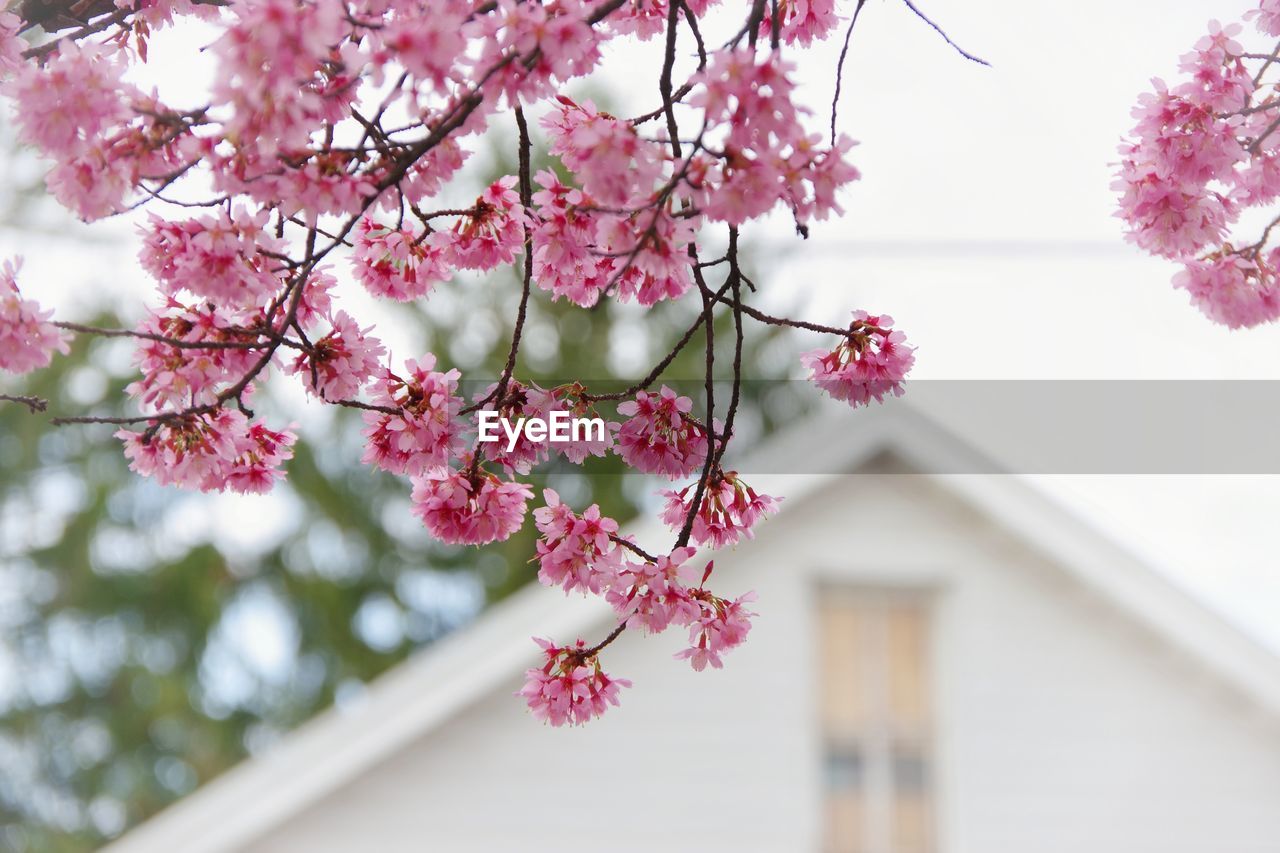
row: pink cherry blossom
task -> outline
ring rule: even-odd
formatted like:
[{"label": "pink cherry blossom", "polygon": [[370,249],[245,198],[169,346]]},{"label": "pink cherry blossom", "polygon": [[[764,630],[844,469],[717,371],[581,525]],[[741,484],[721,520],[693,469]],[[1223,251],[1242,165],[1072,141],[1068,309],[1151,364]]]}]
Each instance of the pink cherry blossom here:
[{"label": "pink cherry blossom", "polygon": [[564,297],[582,307],[592,307],[613,278],[614,261],[596,248],[597,218],[590,210],[594,203],[579,190],[568,187],[551,171],[541,171],[534,179],[542,189],[534,194],[535,218],[532,235],[533,251],[533,277],[539,287],[552,293],[555,298]]},{"label": "pink cherry blossom", "polygon": [[694,590],[694,596],[701,608],[699,615],[690,626],[690,646],[675,655],[676,659],[687,659],[695,671],[702,671],[709,664],[714,668],[722,668],[721,654],[742,644],[751,628],[751,617],[758,615],[746,609],[745,605],[756,600],[755,592],[750,592],[731,601],[706,593],[702,590]]},{"label": "pink cherry blossom", "polygon": [[435,0],[430,7],[430,24],[426,26],[421,18],[412,14],[397,14],[383,26],[370,34],[373,45],[373,62],[380,64],[394,60],[399,61],[411,75],[438,88],[465,76],[466,69],[462,62],[467,45],[464,25],[471,10],[471,4],[465,0]]},{"label": "pink cherry blossom", "polygon": [[1212,255],[1205,259],[1188,261],[1184,270],[1174,277],[1174,286],[1187,290],[1193,303],[1212,320],[1233,329],[1275,321],[1280,315],[1280,284],[1276,279],[1275,271],[1280,263],[1280,250],[1273,250],[1264,260],[1233,253]]},{"label": "pink cherry blossom", "polygon": [[695,238],[698,223],[692,219],[674,216],[668,208],[660,207],[625,216],[606,216],[600,218],[597,233],[598,244],[614,260],[614,270],[622,270],[618,285],[618,298],[622,301],[634,300],[647,307],[663,300],[678,298],[694,285],[688,248]]},{"label": "pink cherry blossom", "polygon": [[333,318],[331,331],[312,343],[312,351],[298,354],[289,371],[302,375],[307,391],[328,400],[345,400],[354,398],[370,380],[379,367],[384,348],[379,340],[368,335],[372,327],[361,329],[353,318],[345,312],[340,311]]},{"label": "pink cherry blossom", "polygon": [[671,480],[688,476],[702,465],[707,453],[707,437],[704,427],[689,418],[693,402],[664,385],[658,394],[640,391],[634,400],[618,405],[618,413],[629,418],[619,428],[615,450],[629,466],[643,473],[659,474]]},{"label": "pink cherry blossom", "polygon": [[618,575],[617,579],[606,592],[606,599],[616,611],[627,619],[627,624],[653,634],[660,633],[673,624],[683,626],[689,625],[699,616],[700,607],[690,588],[697,577],[696,569],[689,562],[696,550],[688,546],[672,550],[671,554],[658,556],[656,560],[628,564]]},{"label": "pink cherry blossom", "polygon": [[450,275],[448,250],[451,242],[446,232],[434,232],[417,235],[407,229],[393,229],[378,225],[368,218],[363,218],[357,228],[353,261],[356,275],[368,290],[375,295],[406,301],[420,298],[428,294],[435,284],[448,280]]},{"label": "pink cherry blossom", "polygon": [[602,516],[598,504],[593,504],[579,516],[563,503],[553,489],[545,489],[543,494],[546,505],[534,511],[535,524],[542,535],[536,546],[540,567],[538,576],[543,585],[560,586],[567,592],[577,590],[598,595],[615,581],[622,564],[623,549],[611,539],[619,533],[616,520]]},{"label": "pink cherry blossom", "polygon": [[690,103],[704,110],[707,123],[722,135],[720,160],[700,162],[695,182],[702,198],[701,209],[707,218],[736,225],[768,213],[779,201],[787,201],[799,223],[840,211],[834,200],[835,190],[857,179],[860,173],[843,159],[853,142],[841,137],[834,148],[823,148],[819,137],[806,132],[801,111],[793,102],[792,65],[771,52],[759,61],[750,49],[718,52],[711,63],[695,79],[702,85]]},{"label": "pink cherry blossom", "polygon": [[892,329],[893,319],[887,315],[870,315],[863,311],[856,311],[847,336],[833,351],[815,350],[801,355],[801,363],[811,371],[810,380],[835,399],[844,401],[855,407],[874,401],[881,402],[887,396],[902,396],[904,381],[914,362],[914,348],[905,343],[906,337],[901,331]]},{"label": "pink cherry blossom", "polygon": [[[742,480],[736,472],[714,472],[705,492],[699,510],[694,514],[691,535],[692,541],[698,544],[719,548],[753,537],[752,527],[765,515],[776,511],[779,499],[758,493]],[[680,531],[686,522],[696,488],[692,485],[678,491],[666,490],[661,493],[667,502],[662,518],[673,530]]]},{"label": "pink cherry blossom", "polygon": [[[481,17],[468,26],[468,34],[482,42],[477,67],[492,69],[493,91],[503,93],[510,103],[518,99],[535,100],[551,95],[553,83],[566,81],[589,72],[600,59],[599,44],[600,34],[586,23],[589,8],[580,0],[557,0],[552,5],[520,3],[515,0],[498,0],[495,14]],[[533,57],[533,63],[504,62],[503,58],[513,54]]]},{"label": "pink cherry blossom", "polygon": [[612,678],[601,670],[597,656],[588,652],[583,640],[579,639],[574,646],[559,647],[547,640],[533,638],[543,650],[545,660],[544,665],[527,670],[525,686],[515,694],[524,697],[535,719],[557,726],[568,724],[580,725],[602,715],[610,706],[619,706],[619,689],[632,686],[629,680]]},{"label": "pink cherry blossom", "polygon": [[418,359],[405,361],[406,376],[402,377],[385,368],[373,387],[372,400],[374,404],[399,410],[399,414],[364,412],[368,445],[361,461],[394,473],[420,475],[446,467],[451,457],[459,453],[462,447],[456,421],[463,400],[456,393],[460,374],[456,369],[443,372],[435,371],[435,356],[429,353]]},{"label": "pink cherry blossom", "polygon": [[1245,13],[1245,20],[1252,21],[1260,32],[1275,37],[1280,37],[1280,0],[1260,0],[1258,7]]},{"label": "pink cherry blossom", "polygon": [[450,469],[434,471],[414,478],[412,497],[415,514],[419,516],[434,537],[445,543],[478,545],[507,539],[523,525],[528,500],[534,494],[527,485],[514,481],[501,479],[476,466],[469,466],[461,470]]},{"label": "pink cherry blossom", "polygon": [[17,118],[21,138],[41,150],[54,164],[46,182],[57,199],[86,219],[95,219],[120,210],[137,166],[129,160],[151,153],[151,146],[138,146],[125,126],[133,116],[129,104],[146,100],[139,90],[123,81],[124,65],[113,51],[101,46],[64,40],[42,65],[24,62],[7,88],[17,103]]},{"label": "pink cherry blossom", "polygon": [[550,140],[550,153],[557,155],[580,180],[584,191],[604,205],[615,207],[627,206],[635,199],[648,199],[662,173],[665,150],[660,144],[642,139],[633,126],[606,113],[599,112],[590,100],[580,105],[563,95],[557,98],[561,107],[547,115],[542,121]]},{"label": "pink cherry blossom", "polygon": [[295,439],[290,431],[274,431],[249,421],[245,415],[235,410],[219,408],[216,412],[166,419],[141,432],[125,429],[115,435],[124,441],[126,455],[134,472],[154,478],[159,484],[204,491],[220,491],[228,488],[243,492],[266,492],[282,475],[279,466],[293,456],[290,448]]},{"label": "pink cherry blossom", "polygon": [[[779,0],[777,5],[781,39],[785,43],[807,46],[826,37],[839,22],[834,0]],[[771,33],[772,19],[770,14],[766,14],[759,30],[763,36]]]},{"label": "pink cherry blossom", "polygon": [[142,229],[143,243],[140,259],[142,266],[160,282],[163,292],[172,295],[183,290],[225,306],[246,307],[258,304],[281,287],[281,278],[273,269],[279,264],[261,252],[280,252],[284,247],[282,241],[272,239],[263,231],[269,215],[265,209],[254,214],[237,207],[231,214],[225,211],[179,222],[170,222],[153,215]]},{"label": "pink cherry blossom", "polygon": [[[162,310],[150,312],[137,328],[140,335],[133,359],[142,375],[126,387],[126,391],[148,408],[158,411],[168,406],[179,407],[211,404],[221,390],[243,376],[261,355],[250,347],[260,340],[257,335],[227,331],[233,328],[246,328],[253,325],[252,318],[241,312],[221,309],[209,303],[193,308],[171,298]],[[193,345],[207,343],[207,348]]]},{"label": "pink cherry blossom", "polygon": [[[232,24],[211,49],[217,59],[218,74],[213,86],[213,102],[227,108],[222,130],[224,136],[252,157],[273,158],[278,153],[307,148],[309,141],[308,128],[326,112],[323,79],[333,71],[326,69],[326,62],[332,59],[332,46],[338,43],[346,26],[344,4],[336,0],[319,0],[301,5],[287,0],[237,0],[230,5]],[[338,92],[336,97],[349,97],[349,93]]]},{"label": "pink cherry blossom", "polygon": [[261,494],[269,492],[276,482],[284,478],[284,473],[279,466],[292,457],[291,447],[297,438],[291,430],[277,431],[271,430],[259,423],[252,423],[249,427],[245,436],[239,447],[239,454],[230,464],[224,475],[226,486],[236,492]]},{"label": "pink cherry blossom", "polygon": [[519,194],[514,190],[517,180],[515,176],[507,176],[492,183],[476,201],[470,213],[460,219],[453,231],[448,246],[448,255],[456,266],[465,269],[487,270],[512,262],[523,246],[524,232],[524,212],[519,200]]},{"label": "pink cherry blossom", "polygon": [[0,80],[9,76],[19,69],[23,61],[22,55],[28,45],[18,34],[21,28],[22,22],[18,15],[7,11],[0,11]]},{"label": "pink cherry blossom", "polygon": [[14,373],[25,373],[49,365],[54,351],[67,353],[69,349],[65,334],[50,322],[53,311],[41,309],[35,301],[22,298],[16,280],[21,260],[5,262],[0,268],[0,369]]},{"label": "pink cherry blossom", "polygon": [[[584,430],[576,434],[571,430],[569,440],[552,442],[549,448],[574,464],[581,465],[590,457],[603,458],[613,449],[619,423],[605,420],[602,438],[596,431]],[[563,411],[573,418],[587,420],[600,418],[593,404],[582,398],[583,389],[579,382],[547,391],[535,388],[533,392],[536,409],[546,417],[555,411]]]},{"label": "pink cherry blossom", "polygon": [[[499,389],[496,382],[474,397],[476,406],[487,400],[481,410],[496,411],[508,424],[519,424],[522,420],[531,418],[546,419],[552,398],[542,389],[513,380],[507,384],[502,401],[493,399]],[[527,432],[521,431],[512,446],[503,434],[498,441],[486,442],[481,445],[484,458],[502,466],[509,475],[529,473],[533,467],[550,457],[551,443],[548,436],[540,440],[533,440]]]},{"label": "pink cherry blossom", "polygon": [[[137,413],[118,434],[134,472],[183,489],[265,492],[283,477],[296,436],[254,419],[255,395],[287,373],[319,402],[362,408],[365,464],[410,478],[411,507],[430,534],[448,545],[481,545],[508,539],[522,528],[534,490],[522,481],[562,458],[593,473],[618,466],[680,482],[659,514],[678,534],[654,545],[624,534],[594,503],[577,513],[549,488],[534,514],[539,581],[603,600],[617,613],[616,628],[596,644],[552,645],[520,691],[535,716],[556,725],[585,723],[617,703],[622,682],[602,672],[598,653],[622,634],[687,629],[689,645],[677,655],[697,669],[718,668],[751,629],[750,595],[725,599],[707,587],[714,564],[695,562],[695,547],[720,548],[742,542],[778,503],[718,464],[732,435],[662,382],[705,340],[695,326],[628,392],[601,436],[480,442],[476,422],[494,410],[508,422],[597,417],[600,404],[621,399],[572,376],[544,389],[516,370],[538,372],[549,300],[613,312],[602,300],[626,303],[626,322],[646,323],[643,309],[714,290],[734,295],[703,306],[708,329],[764,325],[823,326],[765,315],[737,301],[758,229],[738,227],[781,211],[804,237],[810,223],[841,213],[845,192],[858,177],[851,140],[804,106],[793,51],[826,39],[841,21],[835,0],[780,0],[768,6],[699,0],[355,0],[116,0],[115,8],[28,27],[19,14],[0,10],[0,93],[14,101],[18,137],[49,163],[46,185],[59,202],[85,220],[163,206],[142,222],[140,264],[154,280],[156,298],[133,329],[94,329],[58,322],[18,293],[12,266],[0,278],[0,369],[28,371],[67,347],[62,329],[131,339],[137,371],[125,388]],[[1280,65],[1268,73],[1240,26],[1213,24],[1180,63],[1179,80],[1142,98],[1117,171],[1121,216],[1136,243],[1184,264],[1179,283],[1213,319],[1235,326],[1271,320],[1278,314],[1270,228],[1257,243],[1225,241],[1250,209],[1280,199],[1280,109],[1270,102]],[[440,283],[469,287],[477,280],[505,305],[512,272],[523,282],[503,373],[466,406],[459,371],[438,369],[433,354],[394,367],[358,302],[341,303],[336,261],[372,295],[401,302],[427,298]],[[900,392],[914,352],[889,318],[858,313],[833,349],[802,356],[818,387],[857,406]],[[212,74],[208,84],[175,106],[140,88],[150,38],[160,29],[188,17],[200,19]],[[609,53],[636,84],[640,116],[612,115],[564,92],[593,89],[610,40],[625,42]],[[518,171],[478,188],[463,167],[474,152]],[[729,339],[706,335],[706,358],[727,381]],[[1250,18],[1262,30],[1280,29],[1274,0],[1263,0]],[[739,399],[744,372],[734,363],[733,398]],[[726,20],[703,20],[719,4]]]}]

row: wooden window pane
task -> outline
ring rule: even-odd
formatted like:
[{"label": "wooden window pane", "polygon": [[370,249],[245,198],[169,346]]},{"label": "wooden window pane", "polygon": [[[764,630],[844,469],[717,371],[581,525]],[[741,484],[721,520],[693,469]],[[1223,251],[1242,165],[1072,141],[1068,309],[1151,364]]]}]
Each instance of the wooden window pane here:
[{"label": "wooden window pane", "polygon": [[891,716],[896,730],[906,735],[922,735],[927,730],[929,701],[926,665],[926,618],[921,606],[907,603],[895,603],[888,612],[889,680],[889,700]]},{"label": "wooden window pane", "polygon": [[865,836],[864,819],[864,802],[860,789],[840,794],[828,795],[826,807],[827,817],[825,853],[866,853],[862,840]]},{"label": "wooden window pane", "polygon": [[821,646],[818,652],[821,697],[820,706],[826,757],[824,771],[825,853],[933,853],[932,817],[931,714],[928,611],[923,601],[893,590],[825,594],[818,607]]},{"label": "wooden window pane", "polygon": [[866,713],[866,695],[862,686],[865,680],[860,615],[857,609],[839,601],[823,604],[821,616],[820,674],[821,678],[823,723],[827,734],[838,739],[843,735],[855,736],[863,730]]}]

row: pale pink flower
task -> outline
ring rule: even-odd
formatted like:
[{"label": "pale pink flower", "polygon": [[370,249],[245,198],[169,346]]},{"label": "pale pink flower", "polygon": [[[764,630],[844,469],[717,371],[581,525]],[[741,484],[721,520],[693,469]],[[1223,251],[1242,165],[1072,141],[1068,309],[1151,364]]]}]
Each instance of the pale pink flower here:
[{"label": "pale pink flower", "polygon": [[18,34],[21,28],[22,20],[16,13],[5,11],[0,11],[0,79],[6,78],[17,71],[24,61],[22,55],[28,45]]},{"label": "pale pink flower", "polygon": [[820,145],[821,136],[808,134],[793,98],[792,65],[772,53],[758,57],[753,50],[745,49],[719,51],[705,69],[693,78],[698,87],[689,103],[704,110],[706,122],[723,140],[714,146],[722,152],[717,161],[701,161],[691,181],[700,199],[700,209],[707,218],[736,225],[765,214],[781,201],[786,201],[798,223],[840,211],[834,199],[835,190],[859,178],[859,172],[844,159],[854,142],[841,137],[833,148]]},{"label": "pale pink flower", "polygon": [[1280,0],[1260,0],[1258,7],[1245,13],[1245,20],[1252,21],[1257,29],[1264,34],[1280,38]]},{"label": "pale pink flower", "polygon": [[560,106],[541,120],[550,141],[550,153],[559,157],[581,183],[584,192],[599,200],[601,204],[613,207],[629,206],[633,201],[648,200],[662,174],[665,150],[661,144],[642,139],[631,124],[597,110],[591,100],[580,104],[562,95],[557,98]]},{"label": "pale pink flower", "polygon": [[542,188],[531,197],[535,207],[532,235],[533,253],[533,279],[539,287],[552,293],[555,299],[564,297],[582,307],[592,307],[613,278],[615,262],[596,248],[597,217],[589,209],[594,203],[579,190],[565,186],[553,172],[543,170],[535,176],[535,182]]},{"label": "pale pink flower", "polygon": [[395,60],[418,80],[428,82],[438,90],[450,83],[463,78],[467,69],[462,63],[467,44],[464,25],[472,10],[472,4],[466,0],[433,0],[429,11],[424,15],[405,14],[411,7],[406,4],[383,26],[368,33],[373,44],[373,61],[378,64]]},{"label": "pale pink flower", "polygon": [[524,211],[515,188],[518,179],[514,176],[507,176],[491,184],[477,200],[468,215],[461,217],[453,230],[447,251],[455,266],[465,269],[487,270],[512,262],[523,246],[524,232]]},{"label": "pale pink flower", "polygon": [[[776,511],[779,499],[755,491],[733,471],[720,473],[713,471],[711,482],[705,490],[700,507],[693,517],[690,539],[697,544],[720,548],[753,537],[752,527],[765,515]],[[668,500],[661,518],[674,530],[680,531],[686,522],[696,488],[691,485],[678,491],[667,490],[660,493]]]},{"label": "pale pink flower", "polygon": [[386,368],[373,387],[372,400],[374,404],[400,410],[396,415],[371,411],[364,414],[368,444],[361,461],[391,472],[418,475],[444,468],[462,446],[456,419],[462,407],[462,399],[456,394],[460,373],[455,369],[444,372],[435,371],[435,356],[429,353],[418,360],[406,360],[406,377],[400,377]]},{"label": "pale pink flower", "polygon": [[547,505],[533,512],[537,528],[542,535],[536,545],[540,568],[538,576],[542,583],[549,586],[561,586],[567,593],[574,590],[599,594],[614,582],[622,565],[623,549],[611,538],[617,535],[618,525],[615,520],[602,516],[598,505],[593,504],[579,516],[563,503],[553,489],[545,489],[543,495]]},{"label": "pale pink flower", "polygon": [[619,689],[632,686],[630,680],[610,678],[601,668],[596,654],[588,655],[584,641],[579,639],[574,646],[559,647],[544,639],[533,638],[543,650],[545,660],[542,666],[527,669],[525,686],[514,695],[524,697],[535,719],[557,726],[568,724],[580,725],[600,716],[610,707],[619,705]]},{"label": "pale pink flower", "polygon": [[346,29],[345,4],[337,0],[297,3],[292,0],[236,0],[228,8],[232,23],[210,50],[217,59],[213,93],[214,104],[227,107],[222,134],[239,148],[259,157],[274,159],[278,153],[307,148],[311,131],[326,116],[326,98],[351,96],[340,91],[326,95],[324,82],[331,69],[325,66]]},{"label": "pale pink flower", "polygon": [[21,298],[16,279],[22,261],[5,261],[0,268],[0,369],[14,373],[25,373],[49,365],[54,351],[65,353],[69,351],[66,334],[51,323],[52,311],[43,309],[34,301]]},{"label": "pale pink flower", "polygon": [[276,482],[284,478],[284,473],[280,466],[293,456],[291,448],[297,438],[291,430],[274,431],[254,422],[249,428],[238,449],[240,454],[232,461],[223,475],[226,487],[238,492],[264,494],[270,491]]},{"label": "pale pink flower", "polygon": [[[510,425],[518,425],[523,420],[537,419],[549,424],[546,438],[535,440],[523,429],[518,433],[513,445],[502,428],[498,430],[499,440],[482,442],[481,449],[485,458],[504,467],[509,474],[527,474],[536,466],[548,460],[552,453],[558,453],[575,464],[581,464],[588,456],[603,457],[614,447],[614,435],[619,425],[615,422],[604,422],[604,430],[574,428],[572,421],[558,425],[552,423],[553,413],[562,412],[568,419],[597,417],[594,408],[580,399],[570,405],[565,398],[574,391],[575,385],[548,390],[533,384],[526,384],[513,379],[509,381],[502,402],[490,399],[496,393],[496,382],[474,396],[475,404],[488,400],[473,418],[478,427],[481,411],[495,412]],[[559,440],[566,432],[568,440]],[[576,386],[577,393],[582,391],[581,386]]]},{"label": "pale pink flower", "polygon": [[367,217],[361,219],[356,231],[353,263],[357,277],[372,294],[407,302],[427,295],[435,285],[450,278],[449,260],[447,252],[450,242],[449,235],[443,232],[434,232],[417,235],[406,229],[393,229],[379,225]]},{"label": "pale pink flower", "polygon": [[252,213],[238,206],[231,214],[225,211],[177,222],[165,221],[153,214],[140,230],[144,239],[140,257],[141,265],[158,280],[164,293],[171,295],[183,290],[225,306],[249,308],[263,303],[281,287],[283,282],[274,269],[279,263],[261,252],[283,252],[285,245],[264,231],[268,216],[266,209]]},{"label": "pale pink flower", "polygon": [[744,641],[751,628],[751,617],[758,615],[748,610],[744,606],[756,599],[755,592],[750,592],[732,601],[720,598],[702,590],[697,590],[694,594],[701,608],[700,616],[690,625],[690,647],[675,654],[676,659],[687,659],[695,671],[703,671],[709,663],[714,668],[722,668],[721,654],[738,646]]},{"label": "pale pink flower", "polygon": [[[588,73],[599,60],[599,35],[586,21],[590,8],[580,0],[558,0],[553,4],[525,3],[514,0],[498,0],[494,14],[479,16],[468,25],[468,34],[480,41],[480,52],[475,67],[492,70],[490,85],[485,90],[504,94],[509,102],[539,100],[552,93],[554,84]],[[532,63],[503,61],[513,53],[534,58]]]},{"label": "pale pink flower", "polygon": [[477,466],[458,469],[437,470],[414,478],[412,497],[415,514],[419,516],[434,537],[445,543],[479,545],[507,539],[523,525],[527,501],[534,494],[527,485],[515,481],[503,480]]},{"label": "pale pink flower", "polygon": [[598,245],[614,260],[615,269],[625,269],[618,281],[618,297],[620,301],[634,300],[645,306],[650,306],[662,300],[678,298],[693,286],[691,259],[687,248],[695,239],[698,222],[693,219],[673,216],[666,207],[653,210],[644,210],[628,216],[600,216],[597,234]]},{"label": "pale pink flower", "polygon": [[361,329],[353,318],[345,312],[339,311],[332,320],[332,331],[312,343],[312,351],[300,353],[291,365],[289,372],[302,375],[308,393],[314,393],[327,400],[345,400],[354,398],[372,378],[379,367],[384,348],[379,340],[368,335],[372,327]]},{"label": "pale pink flower", "polygon": [[669,555],[659,556],[656,561],[628,564],[617,576],[606,592],[606,599],[617,612],[627,618],[629,625],[643,629],[649,633],[660,633],[672,624],[686,626],[698,618],[700,607],[690,588],[697,577],[696,570],[688,563],[696,549],[689,547],[674,549]]},{"label": "pale pink flower", "polygon": [[[450,135],[416,161],[408,171],[400,187],[406,202],[416,204],[439,193],[445,184],[464,164],[471,153],[463,148],[457,138]],[[386,206],[394,211],[399,205],[390,194],[384,196]],[[432,124],[432,117],[424,115],[424,120]]]},{"label": "pale pink flower", "polygon": [[[232,332],[227,329],[248,327],[253,319],[245,313],[222,309],[210,303],[192,307],[170,298],[162,311],[151,311],[136,329],[145,336],[157,336],[168,340],[139,337],[133,360],[142,375],[126,387],[126,391],[148,408],[159,410],[169,406],[179,408],[212,403],[222,388],[237,381],[249,370],[261,355],[251,346],[262,341],[257,335]],[[209,347],[177,346],[167,340],[190,344],[207,343]]]},{"label": "pale pink flower", "polygon": [[[550,449],[576,464],[581,465],[589,457],[603,458],[612,450],[619,424],[612,421],[605,421],[602,435],[597,429],[584,429],[576,433],[571,427],[569,440],[550,442]],[[580,395],[583,390],[580,385],[575,384],[546,391],[535,386],[530,391],[535,409],[545,418],[555,412],[564,411],[572,418],[586,420],[600,418],[593,405],[583,400]]]},{"label": "pale pink flower", "polygon": [[291,431],[274,431],[252,422],[239,411],[221,408],[213,412],[167,419],[141,432],[124,429],[115,434],[122,440],[131,469],[140,475],[153,477],[159,484],[204,491],[221,491],[229,488],[241,492],[265,492],[284,475],[279,466],[292,457],[291,447],[296,438]]},{"label": "pale pink flower", "polygon": [[1273,250],[1264,262],[1240,254],[1228,253],[1212,255],[1205,259],[1188,261],[1185,268],[1174,277],[1174,285],[1188,291],[1194,304],[1213,321],[1234,329],[1275,321],[1280,315],[1280,289],[1275,276],[1276,264],[1280,263],[1280,250]]},{"label": "pale pink flower", "polygon": [[[510,443],[501,426],[498,430],[498,440],[482,442],[480,446],[484,458],[502,466],[509,475],[529,473],[533,467],[549,458],[552,445],[549,434],[541,440],[533,440],[524,429],[520,431],[514,443]],[[491,399],[473,415],[478,422],[480,411],[494,411],[507,423],[514,426],[526,419],[546,419],[553,398],[543,389],[525,384],[513,379],[508,382],[502,400]],[[482,401],[495,395],[498,387],[496,382],[475,395],[473,402],[478,405]]]},{"label": "pale pink flower", "polygon": [[[807,46],[826,37],[839,22],[839,17],[836,13],[835,0],[779,0],[777,5],[781,40],[785,43]],[[771,34],[772,22],[771,14],[766,13],[760,27],[761,36],[766,37]]]},{"label": "pale pink flower", "polygon": [[863,311],[856,311],[847,336],[833,351],[815,350],[801,355],[801,363],[811,371],[809,379],[835,399],[844,401],[855,407],[874,401],[881,402],[887,396],[902,396],[904,381],[914,362],[914,348],[907,344],[904,333],[892,329],[893,319],[887,315],[870,315]]},{"label": "pale pink flower", "polygon": [[643,473],[658,474],[672,480],[688,476],[704,463],[707,452],[707,438],[705,428],[688,417],[693,402],[664,385],[658,394],[640,391],[635,400],[622,403],[617,408],[618,414],[630,418],[619,427],[615,451],[627,465]]},{"label": "pale pink flower", "polygon": [[[118,52],[103,45],[64,39],[43,63],[22,63],[6,90],[16,101],[20,138],[40,149],[54,164],[45,182],[59,201],[85,219],[95,219],[121,210],[130,188],[145,176],[160,176],[193,159],[195,139],[183,130],[174,131],[172,123],[165,122],[166,130],[158,130],[162,122],[154,117],[167,115],[170,111],[123,80],[124,66]],[[145,109],[149,115],[135,114],[134,107]]]}]

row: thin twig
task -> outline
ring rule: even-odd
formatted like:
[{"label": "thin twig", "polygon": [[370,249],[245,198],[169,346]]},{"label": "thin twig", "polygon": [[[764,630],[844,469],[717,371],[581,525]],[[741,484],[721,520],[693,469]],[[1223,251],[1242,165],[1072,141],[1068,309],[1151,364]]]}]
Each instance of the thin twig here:
[{"label": "thin twig", "polygon": [[989,62],[965,50],[952,40],[942,28],[927,16],[910,0],[903,0],[906,6],[934,30],[952,47],[963,57],[975,63],[990,67]]},{"label": "thin twig", "polygon": [[835,86],[831,112],[831,144],[835,146],[836,138],[837,112],[842,86],[843,69],[849,48],[852,34],[860,12],[865,4],[865,0],[859,0],[847,28],[841,52],[837,64]]},{"label": "thin twig", "polygon": [[43,412],[47,410],[48,402],[42,398],[35,396],[14,395],[0,394],[0,401],[4,401],[18,403],[27,406],[29,410],[33,413]]}]

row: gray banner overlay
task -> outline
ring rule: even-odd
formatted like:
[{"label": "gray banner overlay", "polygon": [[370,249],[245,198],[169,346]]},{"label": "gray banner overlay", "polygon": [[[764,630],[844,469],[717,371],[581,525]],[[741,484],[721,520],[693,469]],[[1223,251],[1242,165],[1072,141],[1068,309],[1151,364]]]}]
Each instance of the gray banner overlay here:
[{"label": "gray banner overlay", "polygon": [[[847,447],[879,444],[886,453],[908,459],[909,466],[923,473],[1130,474],[1280,474],[1280,381],[908,381],[905,396],[855,410],[825,399],[810,382],[744,382],[743,398],[726,464],[765,473],[835,473],[832,460],[848,457]],[[700,379],[666,383],[693,400],[696,418],[705,414],[705,392]],[[715,383],[716,418],[723,419],[731,393],[730,383]],[[618,386],[586,384],[595,392],[616,390]],[[611,404],[600,405],[606,419],[616,419]]]}]

